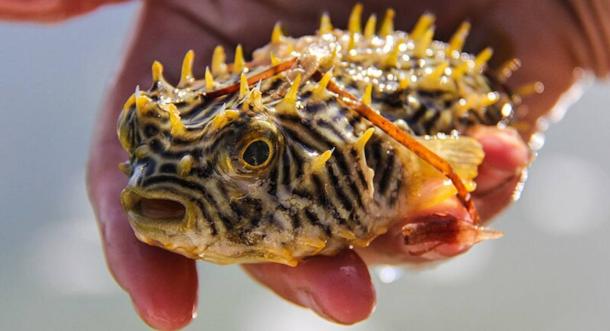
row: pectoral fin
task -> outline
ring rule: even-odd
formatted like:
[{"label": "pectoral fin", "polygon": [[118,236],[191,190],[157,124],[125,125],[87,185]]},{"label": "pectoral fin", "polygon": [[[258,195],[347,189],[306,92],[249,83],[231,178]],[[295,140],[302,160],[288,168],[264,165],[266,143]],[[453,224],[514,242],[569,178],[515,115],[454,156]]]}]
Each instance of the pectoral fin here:
[{"label": "pectoral fin", "polygon": [[[465,137],[447,137],[436,137],[418,138],[419,141],[430,150],[449,163],[468,191],[474,191],[476,187],[474,180],[478,173],[478,167],[484,159],[484,153],[481,146],[476,139]],[[416,170],[412,173],[411,179],[412,187],[411,196],[415,199],[412,203],[413,207],[419,209],[425,209],[433,207],[456,195],[457,189],[448,178],[425,161],[412,154],[411,157]]]},{"label": "pectoral fin", "polygon": [[[474,189],[473,181],[476,177],[478,173],[477,169],[483,160],[484,154],[482,147],[478,141],[473,138],[467,137],[446,137],[421,138],[419,141],[429,149],[450,163],[454,170],[464,182],[470,191]],[[429,167],[425,171],[436,171]]]}]

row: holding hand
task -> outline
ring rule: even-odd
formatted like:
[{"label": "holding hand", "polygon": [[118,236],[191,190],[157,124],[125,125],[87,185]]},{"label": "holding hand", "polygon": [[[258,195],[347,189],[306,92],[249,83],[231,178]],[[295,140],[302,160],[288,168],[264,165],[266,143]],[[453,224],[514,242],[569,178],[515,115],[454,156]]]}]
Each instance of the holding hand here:
[{"label": "holding hand", "polygon": [[[345,27],[352,3],[312,1],[297,4],[292,1],[278,1],[271,5],[265,1],[151,1],[144,2],[136,32],[115,85],[111,88],[99,119],[90,156],[88,181],[90,195],[100,226],[108,264],[118,283],[130,294],[141,317],[153,327],[170,330],[185,325],[191,320],[197,301],[197,277],[194,261],[141,243],[134,237],[118,198],[126,179],[115,167],[127,158],[116,138],[116,120],[123,104],[136,85],[147,86],[150,82],[150,65],[155,59],[165,63],[167,79],[178,81],[181,56],[187,49],[194,48],[200,54],[210,54],[218,43],[230,48],[240,41],[246,49],[254,49],[268,42],[270,30],[276,20],[282,20],[286,29],[294,35],[310,34],[317,28],[319,13],[328,10],[336,26]],[[610,58],[606,46],[610,38],[606,24],[593,13],[607,11],[610,7],[605,1],[577,2],[482,1],[478,0],[454,2],[436,0],[393,4],[390,0],[365,4],[365,8],[380,13],[387,7],[395,7],[397,14],[397,29],[406,30],[424,10],[437,14],[438,38],[446,40],[463,19],[471,20],[473,30],[465,50],[475,52],[489,45],[496,50],[491,68],[513,57],[520,58],[524,65],[508,82],[513,88],[532,81],[543,81],[545,93],[528,98],[518,114],[517,130],[479,127],[468,132],[482,144],[486,156],[477,179],[476,204],[484,219],[489,219],[508,204],[530,157],[525,141],[536,131],[537,121],[575,81],[574,70],[578,66],[604,76],[610,66]],[[274,264],[245,265],[245,270],[260,282],[285,298],[315,311],[325,318],[346,324],[358,322],[369,315],[374,305],[375,297],[366,263],[399,263],[419,261],[406,251],[402,234],[398,225],[365,249],[347,250],[333,257],[318,256],[305,260],[295,268]],[[37,1],[0,0],[0,18],[45,21],[61,19],[87,11],[106,1]],[[441,213],[467,218],[464,208],[457,201],[450,200],[432,210],[419,210],[420,214]],[[468,248],[446,246],[427,255],[425,259],[441,259],[455,255]],[[201,77],[206,58],[200,55],[195,67],[197,76]]]}]

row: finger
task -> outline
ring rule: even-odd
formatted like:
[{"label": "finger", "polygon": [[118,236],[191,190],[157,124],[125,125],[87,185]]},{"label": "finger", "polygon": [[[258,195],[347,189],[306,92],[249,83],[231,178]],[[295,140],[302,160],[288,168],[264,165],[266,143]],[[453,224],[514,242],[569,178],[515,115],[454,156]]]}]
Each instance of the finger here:
[{"label": "finger", "polygon": [[51,22],[64,20],[93,10],[104,4],[123,2],[127,0],[26,0],[0,0],[0,20],[30,21],[43,22]]},{"label": "finger", "polygon": [[486,157],[479,169],[479,174],[476,179],[477,188],[473,195],[475,199],[475,203],[483,220],[488,220],[503,209],[513,201],[513,195],[531,158],[531,153],[528,147],[514,129],[508,128],[487,127],[479,126],[469,131],[469,135],[477,139],[481,143]]},{"label": "finger", "polygon": [[523,141],[517,132],[511,128],[505,128],[478,126],[469,131],[468,135],[478,140],[481,144],[485,154],[485,158],[479,169],[479,173],[476,179],[477,183],[477,193],[481,195],[503,183],[509,178],[520,173],[529,162],[531,154],[528,147]]},{"label": "finger", "polygon": [[297,304],[311,309],[323,317],[341,324],[352,324],[366,319],[371,313],[375,304],[375,293],[367,267],[360,257],[353,250],[345,250],[335,256],[318,256],[304,260],[296,268],[273,263],[244,265],[244,269],[257,280],[284,298]]}]

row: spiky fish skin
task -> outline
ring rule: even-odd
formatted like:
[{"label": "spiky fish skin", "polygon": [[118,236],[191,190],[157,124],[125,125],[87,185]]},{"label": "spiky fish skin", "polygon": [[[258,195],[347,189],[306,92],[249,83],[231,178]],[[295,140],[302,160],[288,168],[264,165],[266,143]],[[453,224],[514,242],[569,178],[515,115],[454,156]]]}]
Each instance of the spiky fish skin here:
[{"label": "spiky fish skin", "polygon": [[[190,257],[218,263],[273,262],[295,265],[304,257],[320,254],[332,254],[348,246],[366,246],[409,210],[420,187],[428,180],[439,177],[406,149],[354,112],[335,94],[325,88],[330,78],[407,131],[445,146],[442,141],[447,135],[456,139],[467,128],[475,124],[493,125],[506,124],[512,116],[513,105],[509,93],[488,76],[485,64],[491,54],[486,50],[476,57],[463,52],[454,44],[432,40],[433,25],[419,22],[411,34],[393,30],[384,22],[379,34],[362,31],[333,29],[324,23],[316,35],[293,38],[283,36],[278,25],[274,30],[271,43],[253,53],[251,62],[246,66],[239,47],[234,63],[227,66],[223,49],[218,47],[203,80],[194,79],[191,72],[193,54],[189,52],[185,58],[181,80],[175,88],[164,80],[160,63],[153,64],[153,86],[147,91],[137,91],[126,103],[118,124],[119,140],[131,158],[120,168],[129,175],[129,182],[122,194],[121,200],[137,237],[143,241]],[[173,200],[184,207],[184,213],[174,218],[155,218],[142,211],[142,200]],[[288,61],[295,61],[289,69],[254,84],[248,84],[248,79],[270,67]],[[463,175],[467,181],[473,179],[483,156],[477,143],[469,142],[472,164]],[[239,90],[221,95],[214,93],[241,82]],[[256,141],[256,148],[247,150]]]}]

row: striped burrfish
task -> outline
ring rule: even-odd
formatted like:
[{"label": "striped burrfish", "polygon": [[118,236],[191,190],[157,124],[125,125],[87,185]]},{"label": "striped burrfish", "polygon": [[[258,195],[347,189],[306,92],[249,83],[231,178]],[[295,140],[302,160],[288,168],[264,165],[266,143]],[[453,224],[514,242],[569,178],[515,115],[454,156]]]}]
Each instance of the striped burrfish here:
[{"label": "striped burrfish", "polygon": [[[273,262],[295,265],[305,257],[322,254],[331,255],[346,247],[365,247],[414,209],[458,196],[474,217],[469,221],[452,219],[404,228],[407,243],[426,247],[467,237],[473,242],[498,236],[496,232],[480,227],[469,194],[484,154],[478,142],[462,134],[473,125],[508,125],[513,116],[516,98],[486,66],[492,52],[488,48],[473,56],[461,50],[470,25],[464,22],[448,42],[433,40],[434,16],[424,13],[409,33],[393,29],[394,10],[388,10],[379,25],[373,16],[361,27],[361,5],[355,5],[346,30],[334,28],[328,16],[323,14],[317,33],[296,38],[284,35],[279,24],[274,27],[270,43],[252,53],[248,62],[240,45],[236,47],[233,63],[227,63],[224,48],[217,46],[201,80],[192,74],[194,52],[189,50],[184,59],[180,81],[174,87],[163,78],[163,66],[157,61],[152,64],[153,87],[146,91],[138,89],[127,101],[118,121],[118,135],[121,145],[129,154],[129,160],[118,167],[130,178],[120,198],[134,232],[140,240],[192,258],[219,263]],[[420,194],[423,186],[434,181],[442,183],[433,194]]]}]

